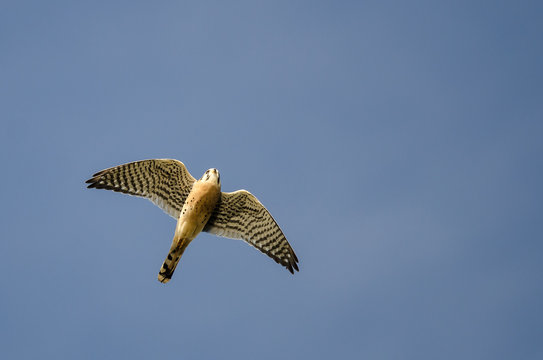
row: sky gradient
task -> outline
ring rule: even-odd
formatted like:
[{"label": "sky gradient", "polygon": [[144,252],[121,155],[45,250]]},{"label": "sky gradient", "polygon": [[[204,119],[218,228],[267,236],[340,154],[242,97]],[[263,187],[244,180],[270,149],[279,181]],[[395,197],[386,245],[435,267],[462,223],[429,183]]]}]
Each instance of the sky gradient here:
[{"label": "sky gradient", "polygon": [[[0,356],[6,359],[155,359],[168,357],[189,359],[543,359],[543,217],[543,41],[543,4],[536,1],[249,1],[117,1],[113,2],[19,1],[0,4],[0,96],[2,180],[0,263]],[[219,168],[223,192],[247,188],[265,204],[282,228],[300,260],[300,272],[293,275],[243,242],[201,234],[187,249],[171,282],[165,286],[155,280],[173,237],[175,221],[146,200],[106,191],[86,190],[84,181],[101,169],[146,158],[177,158],[198,178],[209,167]]]}]

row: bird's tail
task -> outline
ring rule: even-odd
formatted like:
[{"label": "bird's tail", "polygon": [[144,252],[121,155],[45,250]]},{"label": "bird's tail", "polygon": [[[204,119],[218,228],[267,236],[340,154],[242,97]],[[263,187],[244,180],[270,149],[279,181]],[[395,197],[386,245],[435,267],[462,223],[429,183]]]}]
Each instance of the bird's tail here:
[{"label": "bird's tail", "polygon": [[186,248],[192,240],[188,238],[181,238],[179,239],[174,239],[173,243],[167,256],[159,272],[158,276],[158,280],[162,283],[167,283],[171,278],[175,270],[182,255]]}]

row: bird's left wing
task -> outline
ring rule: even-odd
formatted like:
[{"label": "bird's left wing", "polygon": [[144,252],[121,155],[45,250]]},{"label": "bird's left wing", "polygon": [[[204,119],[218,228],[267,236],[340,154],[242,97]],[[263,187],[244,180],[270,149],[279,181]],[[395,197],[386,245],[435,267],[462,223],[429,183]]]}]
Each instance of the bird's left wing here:
[{"label": "bird's left wing", "polygon": [[298,270],[298,260],[293,250],[279,226],[268,211],[259,201],[255,196],[245,190],[241,190],[231,193],[221,193],[221,197],[218,204],[203,230],[216,235],[234,239],[242,239],[270,257],[278,263],[284,266],[292,273]]},{"label": "bird's left wing", "polygon": [[182,162],[172,159],[153,159],[133,162],[106,169],[94,174],[92,178],[86,181],[88,188],[106,189],[147,198],[171,216],[177,219],[185,201],[195,181]]}]

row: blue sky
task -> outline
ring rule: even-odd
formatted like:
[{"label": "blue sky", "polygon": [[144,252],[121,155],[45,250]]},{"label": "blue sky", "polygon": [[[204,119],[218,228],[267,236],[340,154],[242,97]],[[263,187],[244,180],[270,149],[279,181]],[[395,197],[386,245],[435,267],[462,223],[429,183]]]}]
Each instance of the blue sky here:
[{"label": "blue sky", "polygon": [[[537,1],[313,1],[117,2],[23,1],[0,4],[0,96],[2,180],[0,263],[0,350],[3,359],[114,358],[331,359],[540,359],[543,355],[542,215],[543,95],[543,6]],[[220,170],[223,191],[250,190],[265,204],[282,227],[300,260],[300,272],[293,275],[244,243],[202,234],[189,246],[172,281],[165,287],[155,279],[170,244],[176,222],[146,200],[105,191],[87,190],[83,181],[102,168],[146,158],[177,158],[197,177],[213,166]]]}]

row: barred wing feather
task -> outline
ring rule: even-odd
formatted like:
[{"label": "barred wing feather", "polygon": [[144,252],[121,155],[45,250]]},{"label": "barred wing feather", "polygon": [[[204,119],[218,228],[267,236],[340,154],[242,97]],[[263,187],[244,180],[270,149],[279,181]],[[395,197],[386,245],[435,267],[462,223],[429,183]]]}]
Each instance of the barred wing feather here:
[{"label": "barred wing feather", "polygon": [[241,190],[231,193],[222,193],[218,204],[214,212],[207,223],[204,231],[220,236],[235,239],[242,239],[270,257],[278,263],[284,266],[292,273],[298,270],[298,260],[294,252],[282,231],[274,219],[268,211],[258,200],[255,196],[245,190]]},{"label": "barred wing feather", "polygon": [[195,180],[188,171],[183,163],[177,160],[171,159],[154,159],[133,162],[106,169],[94,174],[92,178],[86,181],[88,188],[106,189],[141,197],[147,198],[171,216],[177,219]]}]

